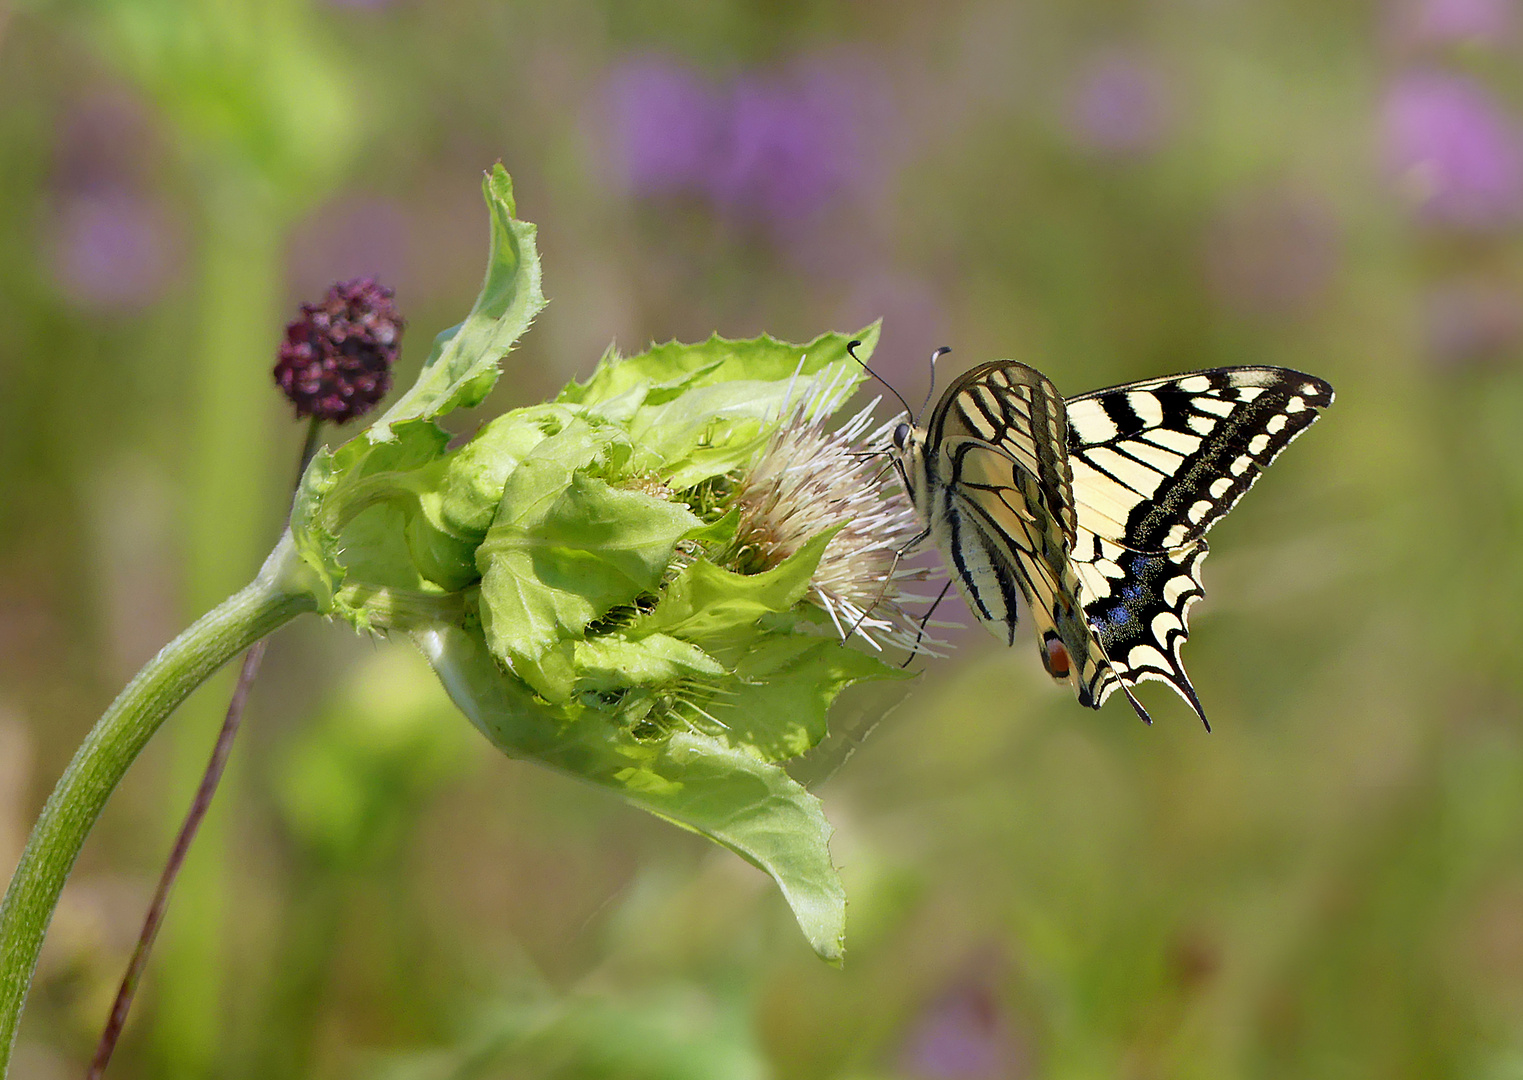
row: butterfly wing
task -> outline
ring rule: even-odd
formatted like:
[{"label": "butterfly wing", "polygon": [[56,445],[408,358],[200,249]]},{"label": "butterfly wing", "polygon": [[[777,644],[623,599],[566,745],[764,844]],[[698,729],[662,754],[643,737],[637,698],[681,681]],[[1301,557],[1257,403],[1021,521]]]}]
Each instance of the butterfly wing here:
[{"label": "butterfly wing", "polygon": [[1036,623],[1043,664],[1055,678],[1073,684],[1082,704],[1090,705],[1108,675],[1104,655],[1079,604],[1080,584],[1070,552],[1079,525],[1072,490],[1064,401],[1047,378],[1026,365],[997,361],[969,371],[944,394],[926,428],[926,446],[934,495],[933,530],[971,610],[995,635],[1013,643],[1017,616],[1016,591],[1023,593]]},{"label": "butterfly wing", "polygon": [[1188,608],[1203,595],[1199,572],[1207,551],[1204,534],[1237,502],[1274,458],[1334,400],[1331,386],[1318,378],[1273,366],[1216,369],[1145,381],[1076,396],[1067,401],[1067,439],[1077,525],[1073,556],[1082,586],[1083,607],[1109,661],[1114,680],[1101,680],[1096,705],[1115,690],[1153,679],[1168,683],[1206,721],[1180,659],[1180,649],[1188,635]]}]

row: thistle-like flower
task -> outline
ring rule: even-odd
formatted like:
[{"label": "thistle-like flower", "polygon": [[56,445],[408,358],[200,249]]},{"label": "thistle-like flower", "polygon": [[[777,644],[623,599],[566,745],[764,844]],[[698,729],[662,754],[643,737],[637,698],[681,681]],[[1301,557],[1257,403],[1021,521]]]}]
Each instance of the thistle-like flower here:
[{"label": "thistle-like flower", "polygon": [[762,572],[781,563],[813,537],[834,527],[840,528],[826,548],[811,582],[811,599],[829,615],[843,638],[855,632],[878,650],[882,640],[904,648],[925,647],[919,620],[906,610],[906,604],[930,599],[903,591],[906,583],[925,580],[930,571],[907,564],[898,553],[922,529],[906,496],[882,483],[885,468],[875,451],[887,445],[893,422],[874,427],[872,417],[878,398],[833,431],[825,430],[825,418],[839,406],[850,389],[836,384],[794,407],[736,486],[735,504],[739,509],[736,562],[747,572]]},{"label": "thistle-like flower", "polygon": [[391,369],[396,359],[405,323],[395,308],[392,291],[367,277],[333,285],[320,304],[302,304],[302,316],[288,325],[273,374],[278,385],[295,406],[298,417],[311,416],[338,424],[367,413],[391,388]]}]

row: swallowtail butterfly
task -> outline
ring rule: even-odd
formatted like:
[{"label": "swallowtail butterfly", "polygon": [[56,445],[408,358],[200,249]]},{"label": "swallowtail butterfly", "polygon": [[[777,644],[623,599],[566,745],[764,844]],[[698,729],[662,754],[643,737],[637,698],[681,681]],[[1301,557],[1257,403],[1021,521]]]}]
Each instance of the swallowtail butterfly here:
[{"label": "swallowtail butterfly", "polygon": [[1322,379],[1274,366],[1220,368],[1143,381],[1064,398],[1044,375],[1024,364],[996,360],[966,372],[940,398],[924,426],[901,422],[893,433],[896,468],[925,530],[918,539],[934,539],[971,610],[994,635],[1013,645],[1019,592],[1033,613],[1043,664],[1054,679],[1072,685],[1080,703],[1096,709],[1119,688],[1143,720],[1152,721],[1131,690],[1139,681],[1165,681],[1207,722],[1181,660],[1190,606],[1204,595],[1199,572],[1207,551],[1205,534],[1242,496],[1274,458],[1334,400],[1333,389]]}]

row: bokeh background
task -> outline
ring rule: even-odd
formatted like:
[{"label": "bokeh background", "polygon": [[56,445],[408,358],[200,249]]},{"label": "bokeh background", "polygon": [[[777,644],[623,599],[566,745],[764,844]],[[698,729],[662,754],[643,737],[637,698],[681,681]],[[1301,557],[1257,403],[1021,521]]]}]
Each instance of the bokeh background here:
[{"label": "bokeh background", "polygon": [[[952,366],[1009,356],[1038,364],[1067,392],[1214,364],[1287,364],[1331,379],[1340,400],[1216,532],[1188,659],[1215,733],[1155,684],[1146,694],[1161,722],[1146,730],[1120,700],[1092,715],[1047,681],[1027,640],[1010,653],[974,629],[908,691],[843,700],[835,749],[801,766],[825,801],[852,903],[845,970],[816,961],[766,879],[725,852],[570,781],[499,757],[457,716],[409,649],[310,619],[275,639],[226,785],[185,877],[112,1076],[188,1080],[206,1077],[983,1080],[990,1078],[1523,1077],[1523,10],[1511,0],[950,0],[944,3],[727,0],[0,0],[0,863],[11,866],[40,803],[80,738],[131,672],[190,619],[248,579],[277,534],[302,432],[268,381],[282,323],[335,279],[373,273],[392,285],[409,321],[400,381],[471,302],[485,257],[480,172],[501,158],[540,237],[550,303],[477,418],[544,397],[617,343],[767,332],[796,340],[885,318],[881,371],[917,401],[932,347],[953,345]],[[23,1027],[13,1080],[80,1076],[227,697],[224,675],[167,725],[113,801],[64,894]]]}]

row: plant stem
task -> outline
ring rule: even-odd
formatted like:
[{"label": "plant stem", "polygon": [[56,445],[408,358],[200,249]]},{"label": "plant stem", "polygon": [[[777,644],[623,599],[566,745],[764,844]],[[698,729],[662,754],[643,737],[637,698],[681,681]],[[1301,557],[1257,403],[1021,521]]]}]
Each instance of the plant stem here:
[{"label": "plant stem", "polygon": [[288,533],[284,536],[254,582],[202,617],[155,656],[129,683],[89,733],[50,796],[29,839],[0,909],[0,1077],[7,1069],[21,1013],[45,932],[66,880],[85,839],[123,775],[170,712],[228,660],[298,614],[315,609],[315,601],[293,579],[300,571],[300,562]]},{"label": "plant stem", "polygon": [[[263,638],[253,644],[247,652],[209,761],[160,878],[137,942],[97,1046],[86,1080],[98,1080],[109,1063],[131,1007],[139,983],[166,913],[170,892],[218,787],[241,722],[248,695],[262,662],[267,642]],[[309,421],[293,487],[299,486],[301,478],[320,444],[321,419],[314,417]]]},{"label": "plant stem", "polygon": [[248,649],[213,752],[162,873],[139,936],[87,1074],[87,1080],[99,1080],[109,1062],[124,1025],[149,955],[167,910],[169,896],[175,880],[216,791],[240,723],[248,694],[265,652],[266,640],[259,640]]}]

